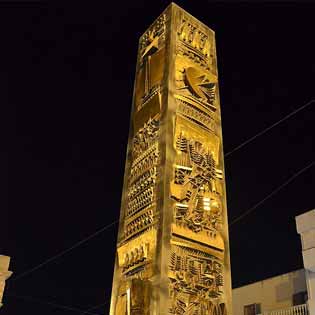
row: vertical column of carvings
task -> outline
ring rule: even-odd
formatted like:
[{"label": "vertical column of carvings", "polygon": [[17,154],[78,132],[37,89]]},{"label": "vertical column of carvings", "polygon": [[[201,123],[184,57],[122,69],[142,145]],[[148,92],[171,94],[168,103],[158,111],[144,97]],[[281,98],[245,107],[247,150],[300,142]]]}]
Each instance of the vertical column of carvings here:
[{"label": "vertical column of carvings", "polygon": [[176,104],[176,110],[174,117],[173,145],[176,152],[173,163],[173,174],[170,186],[170,197],[173,201],[173,220],[171,228],[171,249],[168,270],[170,300],[169,313],[177,315],[189,314],[200,315],[208,314],[223,315],[227,313],[227,299],[230,295],[230,283],[224,283],[226,278],[225,272],[230,273],[229,266],[227,228],[224,179],[223,172],[221,125],[216,62],[214,33],[184,11],[176,6],[175,11],[175,20],[172,32],[176,32],[175,55],[175,92],[173,100]]},{"label": "vertical column of carvings", "polygon": [[152,313],[152,278],[156,276],[156,261],[157,237],[160,226],[160,210],[157,206],[161,197],[158,193],[158,183],[161,177],[159,173],[161,157],[160,139],[161,135],[160,128],[163,93],[165,89],[163,85],[165,73],[165,39],[167,14],[164,12],[144,34],[140,39],[139,46],[132,116],[132,125],[129,144],[130,157],[128,162],[130,166],[126,170],[127,178],[123,193],[125,201],[122,206],[123,219],[120,224],[122,225],[120,239],[117,248],[118,259],[116,265],[115,276],[113,288],[116,287],[116,292],[112,292],[112,315],[123,315],[128,314],[147,315]]}]

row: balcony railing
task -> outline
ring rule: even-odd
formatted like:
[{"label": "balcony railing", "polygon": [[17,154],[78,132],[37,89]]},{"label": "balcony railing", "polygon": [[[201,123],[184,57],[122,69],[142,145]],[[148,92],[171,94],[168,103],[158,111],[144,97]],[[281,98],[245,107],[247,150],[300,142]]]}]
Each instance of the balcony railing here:
[{"label": "balcony railing", "polygon": [[266,311],[259,315],[308,315],[308,308],[307,304],[302,304],[300,305],[294,306],[286,308],[269,311]]}]

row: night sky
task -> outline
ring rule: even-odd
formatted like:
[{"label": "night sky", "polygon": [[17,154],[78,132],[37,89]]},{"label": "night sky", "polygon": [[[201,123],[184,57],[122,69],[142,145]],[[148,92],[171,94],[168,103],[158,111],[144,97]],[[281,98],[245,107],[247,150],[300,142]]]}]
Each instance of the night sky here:
[{"label": "night sky", "polygon": [[[55,303],[84,310],[107,301],[110,297],[117,230],[117,224],[82,245],[35,271],[14,281],[14,277],[36,266],[117,219],[119,214],[138,38],[165,8],[170,1],[110,1],[110,6],[106,0],[97,2],[81,1],[59,5],[45,2],[0,2],[1,72],[0,76],[2,108],[9,108],[8,115],[2,116],[9,126],[2,135],[10,141],[10,155],[4,149],[1,155],[1,202],[0,254],[12,256],[10,269],[15,273],[8,283],[2,315],[36,314],[80,314],[43,303]],[[223,127],[224,147],[226,153],[241,143],[304,104],[315,98],[314,3],[249,3],[198,1],[176,1],[181,6],[216,31]],[[232,276],[234,287],[253,282],[303,267],[300,240],[295,227],[295,216],[314,208],[314,188],[315,166],[313,166],[246,217],[230,228]],[[229,219],[233,220],[315,159],[315,102],[302,111],[225,159]],[[108,314],[108,304],[92,310],[98,314]]]}]

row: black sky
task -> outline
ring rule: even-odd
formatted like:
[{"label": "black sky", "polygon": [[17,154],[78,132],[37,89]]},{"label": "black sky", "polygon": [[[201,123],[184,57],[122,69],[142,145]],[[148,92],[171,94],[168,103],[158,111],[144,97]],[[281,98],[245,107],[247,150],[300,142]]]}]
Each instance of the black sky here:
[{"label": "black sky", "polygon": [[[10,137],[9,173],[7,172],[8,156],[5,149],[2,155],[2,174],[9,174],[9,181],[3,175],[0,239],[0,253],[12,256],[11,268],[17,276],[68,247],[118,218],[138,39],[141,34],[164,9],[170,1],[135,1],[130,1],[68,2],[59,5],[45,2],[0,3],[1,77],[1,103],[10,112],[9,127],[3,136]],[[176,1],[181,6],[216,31],[225,153],[245,140],[315,97],[314,3],[301,2],[275,3],[252,2],[248,3],[200,1]],[[237,286],[256,281],[302,267],[301,246],[295,227],[294,216],[314,208],[314,188],[315,166],[300,176],[255,211],[231,228],[230,235],[233,286]],[[71,252],[38,270],[16,281],[9,281],[2,315],[34,314],[72,314],[72,312],[20,299],[13,296],[27,296],[84,309],[105,302],[110,296],[117,228],[114,226]],[[292,175],[315,159],[314,138],[315,103],[226,159],[226,173],[229,216],[232,220],[263,198]],[[99,314],[108,314],[108,305],[93,311]]]}]

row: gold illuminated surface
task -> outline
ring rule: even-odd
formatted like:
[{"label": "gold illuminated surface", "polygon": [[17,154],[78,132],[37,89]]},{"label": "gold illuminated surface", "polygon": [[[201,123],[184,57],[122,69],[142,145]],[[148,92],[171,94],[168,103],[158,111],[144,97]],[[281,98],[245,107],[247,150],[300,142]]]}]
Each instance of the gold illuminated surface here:
[{"label": "gold illuminated surface", "polygon": [[4,292],[5,287],[5,283],[7,279],[11,276],[12,272],[8,270],[10,261],[10,257],[2,255],[0,255],[0,308],[2,305],[2,300]]},{"label": "gold illuminated surface", "polygon": [[124,183],[110,313],[112,315],[159,315],[164,314],[185,315],[231,315],[231,289],[228,232],[219,95],[214,32],[176,5],[171,4],[140,38],[129,140],[128,144]]}]

